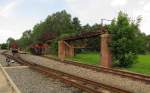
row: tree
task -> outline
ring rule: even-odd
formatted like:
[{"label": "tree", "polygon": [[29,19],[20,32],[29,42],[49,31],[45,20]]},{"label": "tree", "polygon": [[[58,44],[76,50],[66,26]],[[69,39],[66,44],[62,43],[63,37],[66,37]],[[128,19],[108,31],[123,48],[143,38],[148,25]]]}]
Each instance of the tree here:
[{"label": "tree", "polygon": [[[146,36],[146,40],[145,40],[146,42],[145,47],[146,45],[146,49],[145,49],[147,53],[150,53],[150,35]],[[143,45],[143,47],[144,47],[144,46]]]},{"label": "tree", "polygon": [[57,45],[53,45],[58,43],[56,43],[60,37],[74,33],[75,33],[75,31],[80,29],[80,20],[79,22],[78,18],[74,18],[73,21],[70,14],[68,14],[64,9],[63,11],[57,12],[53,14],[48,16],[45,20],[35,25],[32,32],[31,33],[31,39],[32,37],[31,41],[33,44],[36,43],[44,43],[49,40],[49,41],[53,41],[51,42],[52,46],[51,48],[55,48],[51,50],[57,50]]},{"label": "tree", "polygon": [[[98,35],[97,37],[93,37],[88,39],[87,42],[87,47],[90,47],[92,51],[100,51],[100,37]],[[93,24],[95,25],[91,26],[90,30],[92,31],[96,31],[100,30],[102,26],[99,24]]]},{"label": "tree", "polygon": [[30,38],[31,36],[31,30],[27,30],[23,32],[22,38]]},{"label": "tree", "polygon": [[145,54],[146,52],[146,45],[145,47],[147,40],[146,39],[146,35],[144,33],[140,33],[140,32],[136,35],[138,35],[137,42],[138,46],[137,47],[137,53],[140,54]]},{"label": "tree", "polygon": [[82,32],[84,31],[88,31],[86,32],[91,31],[91,26],[88,24],[84,25],[82,28]]},{"label": "tree", "polygon": [[140,31],[138,27],[139,23],[139,21],[138,19],[136,23],[132,21],[128,18],[127,14],[120,12],[119,13],[119,14],[116,20],[114,19],[109,27],[109,30],[112,37],[112,42],[111,40],[110,48],[112,52],[113,58],[113,62],[114,60],[115,65],[123,67],[127,67],[132,65],[135,61],[136,63],[136,57],[138,56],[136,56],[138,52],[138,47],[140,43],[138,39],[139,37],[139,31]]},{"label": "tree", "polygon": [[[63,11],[54,13],[55,14],[50,15],[42,22],[41,22],[38,24],[34,26],[32,35],[31,37],[33,38],[33,42],[38,41],[45,42],[46,39],[44,38],[43,37],[44,34],[47,33],[54,35],[55,33],[55,38],[63,36],[65,34],[69,34],[74,33],[74,30],[75,28],[71,19],[71,15],[69,14],[64,10]],[[50,38],[52,37],[47,37]]]},{"label": "tree", "polygon": [[15,39],[11,37],[10,36],[7,40],[7,43],[6,43],[8,47],[9,49],[10,47],[10,46],[14,41],[15,43]]},{"label": "tree", "polygon": [[25,38],[21,37],[23,38],[21,38],[18,40],[16,40],[16,41],[20,48],[24,48],[24,49],[28,47],[31,43],[31,40],[28,38],[27,37]]},{"label": "tree", "polygon": [[7,43],[14,42],[16,40],[14,38],[10,37],[7,39]]},{"label": "tree", "polygon": [[1,44],[1,49],[7,49],[7,47],[8,47],[6,43],[2,43],[4,44]]},{"label": "tree", "polygon": [[81,25],[79,19],[76,17],[74,17],[72,22],[73,26],[74,29],[76,33],[79,33],[81,30]]},{"label": "tree", "polygon": [[20,39],[16,40],[16,42],[20,48],[27,49],[30,44],[32,43],[31,40],[32,39],[31,34],[31,30],[27,30],[25,31],[24,31]]}]

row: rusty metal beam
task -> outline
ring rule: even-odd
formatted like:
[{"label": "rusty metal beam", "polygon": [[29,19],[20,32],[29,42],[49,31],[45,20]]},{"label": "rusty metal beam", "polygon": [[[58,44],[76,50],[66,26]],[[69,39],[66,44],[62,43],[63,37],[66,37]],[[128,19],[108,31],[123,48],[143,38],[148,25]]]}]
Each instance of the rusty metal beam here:
[{"label": "rusty metal beam", "polygon": [[89,38],[93,37],[98,36],[107,32],[107,30],[105,28],[101,28],[103,29],[97,31],[83,32],[77,35],[76,35],[65,37],[61,40],[67,41],[71,41],[83,39]]}]

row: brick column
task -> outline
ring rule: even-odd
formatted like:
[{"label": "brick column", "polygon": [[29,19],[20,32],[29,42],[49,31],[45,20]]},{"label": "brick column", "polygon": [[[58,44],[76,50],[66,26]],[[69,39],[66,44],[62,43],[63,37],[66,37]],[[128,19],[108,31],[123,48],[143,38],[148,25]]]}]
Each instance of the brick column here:
[{"label": "brick column", "polygon": [[101,66],[107,67],[109,67],[107,68],[112,67],[112,56],[110,51],[109,46],[108,46],[111,38],[109,34],[102,34],[101,37]]},{"label": "brick column", "polygon": [[65,55],[65,45],[63,40],[62,40],[58,42],[58,56],[61,61],[64,61]]}]

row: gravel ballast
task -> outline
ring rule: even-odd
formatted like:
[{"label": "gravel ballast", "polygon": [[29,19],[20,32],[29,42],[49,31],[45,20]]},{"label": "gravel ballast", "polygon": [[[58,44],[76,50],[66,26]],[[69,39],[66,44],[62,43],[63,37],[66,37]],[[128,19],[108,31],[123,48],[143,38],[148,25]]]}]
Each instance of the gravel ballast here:
[{"label": "gravel ballast", "polygon": [[61,71],[74,75],[82,77],[88,79],[99,82],[109,85],[121,88],[127,90],[128,90],[134,93],[150,93],[150,84],[146,84],[142,82],[138,81],[135,81],[131,79],[127,78],[123,78],[119,76],[114,75],[106,73],[98,72],[84,68],[83,68],[76,66],[68,64],[57,62],[54,60],[47,59],[42,57],[26,54],[22,54],[19,56],[25,60],[39,64],[47,67]]},{"label": "gravel ballast", "polygon": [[81,91],[76,88],[68,86],[63,83],[62,83],[58,80],[50,78],[42,74],[28,68],[5,68],[5,69],[9,75],[12,79],[14,83],[15,83],[22,93],[82,93]]},{"label": "gravel ballast", "polygon": [[[6,57],[0,54],[0,64],[4,67],[8,67],[8,65],[6,62]],[[10,65],[9,66],[19,66],[21,65],[19,64],[13,60],[12,60],[11,61]],[[15,62],[12,63],[12,61],[13,61]]]}]

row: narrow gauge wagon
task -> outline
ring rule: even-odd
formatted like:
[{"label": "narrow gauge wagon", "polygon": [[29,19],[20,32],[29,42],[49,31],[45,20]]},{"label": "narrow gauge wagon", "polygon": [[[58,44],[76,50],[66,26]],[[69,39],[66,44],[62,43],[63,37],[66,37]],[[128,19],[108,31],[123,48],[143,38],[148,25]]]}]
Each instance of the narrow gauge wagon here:
[{"label": "narrow gauge wagon", "polygon": [[31,53],[36,55],[40,55],[44,54],[45,50],[49,47],[45,44],[40,43],[36,44],[35,44],[30,47]]}]

